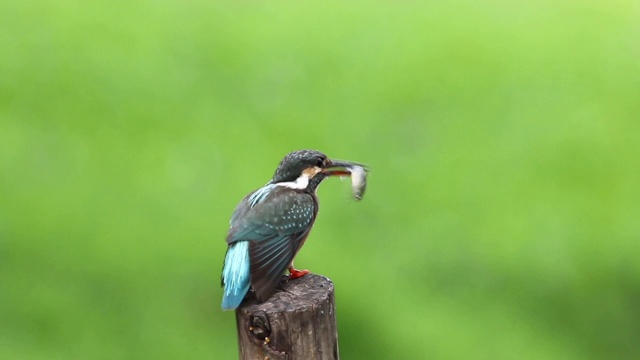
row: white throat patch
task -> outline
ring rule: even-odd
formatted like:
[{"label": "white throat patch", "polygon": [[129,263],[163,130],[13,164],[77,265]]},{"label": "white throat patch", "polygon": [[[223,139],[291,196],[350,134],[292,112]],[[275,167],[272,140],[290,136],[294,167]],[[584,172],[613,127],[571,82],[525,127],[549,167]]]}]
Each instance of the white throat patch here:
[{"label": "white throat patch", "polygon": [[281,182],[274,185],[283,186],[294,189],[301,189],[299,190],[305,189],[308,185],[310,179],[308,174],[303,173],[303,174],[294,181],[292,182]]}]

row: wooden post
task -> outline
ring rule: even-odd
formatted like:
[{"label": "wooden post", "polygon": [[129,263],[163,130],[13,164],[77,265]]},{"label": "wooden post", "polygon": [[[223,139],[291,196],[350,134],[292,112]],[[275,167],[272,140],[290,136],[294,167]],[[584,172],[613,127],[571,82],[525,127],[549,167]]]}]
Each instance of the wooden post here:
[{"label": "wooden post", "polygon": [[283,282],[280,290],[264,303],[259,303],[254,299],[245,301],[236,312],[240,360],[339,360],[333,283],[326,277],[313,274],[308,274],[300,278]]}]

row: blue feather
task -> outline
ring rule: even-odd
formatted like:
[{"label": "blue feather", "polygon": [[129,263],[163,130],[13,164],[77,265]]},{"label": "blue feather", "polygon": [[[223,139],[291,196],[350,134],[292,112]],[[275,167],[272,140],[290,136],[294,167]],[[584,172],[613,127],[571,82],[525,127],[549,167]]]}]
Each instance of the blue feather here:
[{"label": "blue feather", "polygon": [[257,190],[252,194],[251,195],[248,200],[250,207],[253,207],[264,200],[277,185],[273,184],[268,184]]},{"label": "blue feather", "polygon": [[226,255],[223,270],[224,292],[222,302],[222,310],[228,310],[236,309],[241,303],[249,289],[250,285],[250,270],[249,245],[249,241],[239,241],[230,245]]}]

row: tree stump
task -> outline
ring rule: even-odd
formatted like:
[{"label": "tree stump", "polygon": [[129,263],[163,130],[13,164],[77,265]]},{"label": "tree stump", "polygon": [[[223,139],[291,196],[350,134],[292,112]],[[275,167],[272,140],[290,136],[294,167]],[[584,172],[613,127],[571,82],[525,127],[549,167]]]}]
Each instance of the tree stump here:
[{"label": "tree stump", "polygon": [[339,360],[333,283],[326,277],[313,274],[308,274],[300,278],[291,280],[283,280],[280,290],[264,303],[259,303],[256,299],[246,300],[236,312],[240,360]]}]

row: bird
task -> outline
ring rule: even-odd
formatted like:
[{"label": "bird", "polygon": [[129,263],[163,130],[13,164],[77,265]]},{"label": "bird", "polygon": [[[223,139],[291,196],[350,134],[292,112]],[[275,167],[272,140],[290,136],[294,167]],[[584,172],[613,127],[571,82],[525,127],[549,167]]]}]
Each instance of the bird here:
[{"label": "bird", "polygon": [[253,289],[259,301],[265,301],[274,294],[285,270],[289,271],[289,279],[294,279],[306,275],[310,271],[294,269],[293,260],[309,235],[318,213],[318,201],[316,190],[322,181],[331,176],[346,176],[350,174],[348,169],[355,166],[366,168],[363,164],[349,161],[330,159],[322,152],[315,150],[297,150],[289,153],[281,160],[272,178],[268,183],[244,197],[235,209],[231,217],[229,230],[226,239],[228,246],[224,260],[221,281],[223,289],[222,310],[233,310],[239,307],[249,290]]}]

